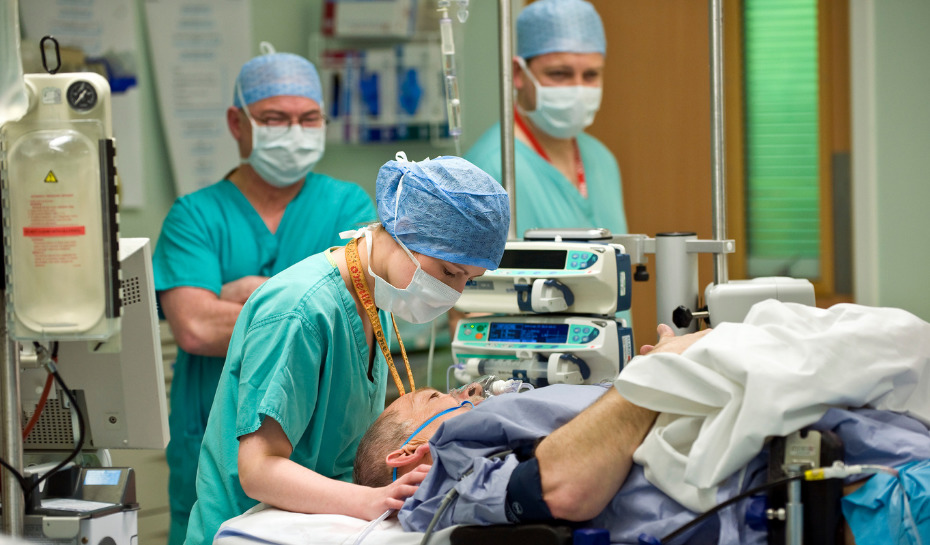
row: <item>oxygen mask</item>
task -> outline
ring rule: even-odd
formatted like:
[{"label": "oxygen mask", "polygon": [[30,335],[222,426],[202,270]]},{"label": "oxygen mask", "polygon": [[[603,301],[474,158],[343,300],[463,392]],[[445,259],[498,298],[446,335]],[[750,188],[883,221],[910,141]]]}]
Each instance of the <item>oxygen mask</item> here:
[{"label": "oxygen mask", "polygon": [[455,399],[462,400],[483,400],[498,395],[518,392],[522,389],[531,388],[529,384],[524,385],[523,380],[513,379],[502,379],[494,375],[485,375],[472,382],[458,388],[453,389],[449,392]]}]

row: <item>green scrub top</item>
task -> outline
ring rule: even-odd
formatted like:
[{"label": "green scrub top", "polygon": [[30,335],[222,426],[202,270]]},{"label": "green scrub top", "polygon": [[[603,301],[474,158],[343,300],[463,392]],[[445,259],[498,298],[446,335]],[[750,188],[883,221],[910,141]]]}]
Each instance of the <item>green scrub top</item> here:
[{"label": "green scrub top", "polygon": [[[197,545],[211,542],[220,525],[258,503],[244,494],[239,481],[237,458],[240,437],[258,430],[266,416],[278,421],[294,449],[290,459],[324,476],[349,482],[358,441],[384,408],[388,370],[383,354],[378,348],[369,379],[369,351],[355,303],[327,250],[304,260],[267,281],[252,296],[242,310],[233,333],[226,362],[204,436],[197,475],[198,496],[189,523],[186,544]],[[382,324],[388,318],[381,312]]]},{"label": "green scrub top", "polygon": [[[585,170],[588,198],[583,197],[571,182],[549,162],[520,140],[515,141],[515,168],[517,236],[522,239],[526,230],[537,228],[607,228],[614,234],[627,234],[628,230],[623,201],[620,171],[614,156],[598,139],[581,132],[576,138]],[[464,157],[502,183],[500,128],[499,122],[484,133]],[[632,317],[630,311],[617,312],[616,318],[625,320],[628,326],[632,328]]]},{"label": "green scrub top", "polygon": [[[377,215],[370,197],[360,186],[317,173],[310,173],[300,191],[287,206],[276,232],[271,233],[254,207],[232,182],[225,180],[176,199],[164,222],[153,258],[155,288],[157,292],[184,286],[202,288],[219,295],[224,284],[248,275],[272,276],[303,259],[342,242],[338,234],[376,219]],[[192,355],[179,348],[173,371],[169,422],[171,437],[166,453],[169,469],[169,495],[171,510],[169,545],[180,545],[185,538],[188,516],[196,498],[194,485],[201,442],[225,358]]]},{"label": "green scrub top", "polygon": [[[577,140],[584,167],[588,198],[583,197],[567,178],[534,150],[518,139],[515,143],[515,159],[517,236],[522,238],[526,230],[536,228],[607,228],[614,234],[624,234],[628,232],[623,202],[620,172],[614,156],[600,141],[584,133],[579,133]],[[484,133],[464,157],[502,183],[500,128],[499,122]]]}]

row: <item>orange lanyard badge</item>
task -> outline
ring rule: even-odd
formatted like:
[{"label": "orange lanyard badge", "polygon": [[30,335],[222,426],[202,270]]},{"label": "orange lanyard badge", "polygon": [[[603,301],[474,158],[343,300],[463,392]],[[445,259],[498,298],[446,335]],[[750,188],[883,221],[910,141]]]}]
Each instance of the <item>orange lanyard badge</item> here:
[{"label": "orange lanyard badge", "polygon": [[[345,253],[349,272],[353,287],[361,302],[369,318],[375,337],[389,367],[392,376],[400,395],[405,395],[405,390],[398,373],[386,341],[385,337],[374,299],[368,287],[361,265],[356,238],[347,243]],[[405,364],[411,391],[415,390],[415,385],[413,376],[402,340],[392,313],[391,315],[392,324],[400,346],[403,359]]]}]

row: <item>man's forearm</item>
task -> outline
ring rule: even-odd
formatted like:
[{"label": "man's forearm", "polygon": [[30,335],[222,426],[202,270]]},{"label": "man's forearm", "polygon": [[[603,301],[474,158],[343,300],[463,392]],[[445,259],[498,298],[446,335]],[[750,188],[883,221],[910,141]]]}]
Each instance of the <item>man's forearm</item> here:
[{"label": "man's forearm", "polygon": [[632,454],[640,444],[656,418],[656,413],[632,404],[623,398],[615,388],[611,388],[597,402],[543,440],[536,450],[544,499],[554,517],[569,520],[588,520],[600,513],[623,484],[632,466]]},{"label": "man's forearm", "polygon": [[162,310],[168,321],[177,344],[187,353],[204,356],[225,357],[233,329],[242,307],[241,304],[221,300],[213,293],[199,288],[181,287],[163,292],[160,297]]}]

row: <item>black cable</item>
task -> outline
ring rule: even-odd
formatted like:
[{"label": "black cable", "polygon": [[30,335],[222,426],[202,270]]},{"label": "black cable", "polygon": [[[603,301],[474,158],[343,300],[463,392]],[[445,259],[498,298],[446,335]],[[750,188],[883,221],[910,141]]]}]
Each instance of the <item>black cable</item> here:
[{"label": "black cable", "polygon": [[707,519],[721,510],[745,498],[792,481],[803,479],[803,474],[798,474],[781,478],[756,487],[739,494],[717,505],[693,519],[667,535],[660,540],[662,544],[668,543]]},{"label": "black cable", "polygon": [[[48,372],[53,376],[68,397],[78,417],[78,440],[73,450],[65,460],[39,478],[30,485],[24,476],[0,457],[0,464],[15,476],[24,494],[24,499],[28,499],[29,495],[33,493],[43,481],[76,458],[82,449],[85,438],[85,425],[84,418],[76,399],[60,377],[52,362],[48,362],[46,366],[49,370]],[[59,345],[57,341],[52,344],[52,357],[56,358]],[[34,342],[37,352],[42,348],[38,342]]]},{"label": "black cable", "polygon": [[66,385],[52,363],[50,373],[52,373],[56,381],[69,399],[72,407],[78,418],[78,436],[76,444],[67,458],[61,462],[51,470],[45,473],[37,480],[32,485],[26,493],[27,496],[37,489],[41,483],[76,458],[81,452],[85,439],[85,425],[84,416],[75,397],[71,391]]}]

